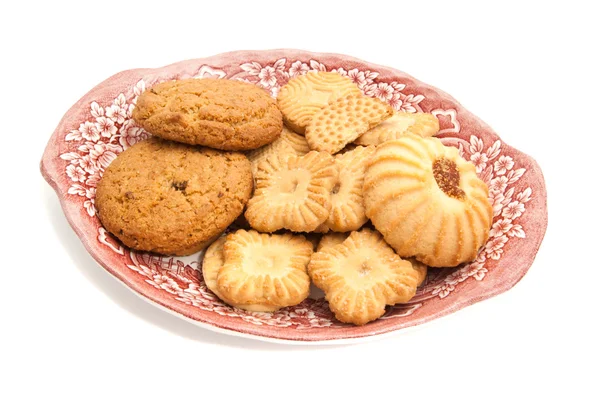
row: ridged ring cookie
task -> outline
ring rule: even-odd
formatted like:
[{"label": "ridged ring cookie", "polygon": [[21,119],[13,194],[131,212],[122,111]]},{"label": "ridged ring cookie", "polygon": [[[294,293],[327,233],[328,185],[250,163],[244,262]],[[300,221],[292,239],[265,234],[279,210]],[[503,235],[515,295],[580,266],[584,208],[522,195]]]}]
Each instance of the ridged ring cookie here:
[{"label": "ridged ring cookie", "polygon": [[408,135],[399,139],[386,142],[380,145],[371,160],[365,175],[364,188],[366,215],[401,257],[413,257],[429,266],[436,267],[451,267],[475,259],[479,249],[487,240],[492,220],[492,208],[488,198],[488,186],[477,176],[475,166],[461,157],[456,148],[444,146],[438,138],[424,138],[414,135]]}]

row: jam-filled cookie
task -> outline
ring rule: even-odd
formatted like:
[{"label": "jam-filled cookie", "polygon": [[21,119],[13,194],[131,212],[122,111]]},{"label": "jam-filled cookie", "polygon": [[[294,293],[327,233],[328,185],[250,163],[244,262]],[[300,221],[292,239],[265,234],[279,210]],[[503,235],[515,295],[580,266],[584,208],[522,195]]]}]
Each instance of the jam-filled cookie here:
[{"label": "jam-filled cookie", "polygon": [[488,186],[477,176],[475,166],[461,157],[456,148],[444,146],[436,137],[424,138],[414,135],[408,135],[399,139],[386,142],[379,146],[366,171],[364,187],[366,214],[388,242],[401,257],[413,257],[431,267],[449,267],[474,260],[480,247],[486,242],[492,221],[492,208],[488,198]]}]

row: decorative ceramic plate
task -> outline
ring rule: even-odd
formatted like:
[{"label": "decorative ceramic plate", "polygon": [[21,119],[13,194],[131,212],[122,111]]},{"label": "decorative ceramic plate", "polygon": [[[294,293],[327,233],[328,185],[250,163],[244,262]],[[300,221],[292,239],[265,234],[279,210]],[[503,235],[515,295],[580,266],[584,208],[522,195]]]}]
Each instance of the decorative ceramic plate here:
[{"label": "decorative ceramic plate", "polygon": [[[130,289],[153,304],[203,327],[223,332],[273,341],[307,342],[346,341],[384,334],[428,322],[510,289],[522,278],[534,260],[547,226],[546,190],[541,170],[533,159],[502,142],[492,129],[445,93],[397,70],[342,55],[313,53],[295,50],[233,52],[202,59],[184,61],[161,68],[129,70],[116,74],[91,90],[67,112],[50,139],[41,162],[41,173],[56,191],[67,219],[89,252],[100,265]],[[283,309],[273,314],[248,312],[225,305],[205,287],[200,268],[202,254],[185,257],[167,257],[131,251],[103,229],[97,217],[94,201],[96,185],[106,167],[125,149],[149,136],[130,119],[137,97],[147,88],[161,81],[186,78],[236,79],[256,84],[276,96],[280,88],[291,78],[309,71],[335,71],[352,79],[365,94],[389,102],[396,110],[432,112],[441,122],[439,136],[446,145],[457,147],[463,156],[474,163],[481,178],[489,185],[494,217],[489,239],[474,262],[452,269],[431,269],[427,280],[409,303],[390,307],[382,318],[361,327],[341,323],[334,318],[324,299],[308,299],[296,306]]]}]

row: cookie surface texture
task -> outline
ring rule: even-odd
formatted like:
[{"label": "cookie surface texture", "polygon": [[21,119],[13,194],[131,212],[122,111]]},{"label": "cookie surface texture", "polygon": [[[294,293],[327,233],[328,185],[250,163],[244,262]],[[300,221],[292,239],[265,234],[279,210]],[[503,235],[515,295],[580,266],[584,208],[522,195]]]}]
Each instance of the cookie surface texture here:
[{"label": "cookie surface texture", "polygon": [[319,242],[317,248],[317,252],[327,247],[332,247],[340,244],[344,242],[347,237],[348,239],[349,233],[341,233],[331,232],[322,236],[321,240]]},{"label": "cookie surface texture", "polygon": [[434,115],[427,113],[415,113],[395,112],[393,115],[365,133],[353,142],[360,145],[378,145],[386,141],[400,138],[400,137],[410,133],[424,137],[430,137],[436,134],[439,130],[439,121]]},{"label": "cookie surface texture", "polygon": [[251,151],[246,154],[252,165],[253,174],[256,175],[258,164],[270,156],[277,154],[280,155],[293,155],[302,156],[309,152],[310,150],[304,136],[295,133],[286,127],[283,127],[281,134],[275,141],[260,148]]},{"label": "cookie surface texture", "polygon": [[330,247],[324,247],[313,255],[308,266],[309,274],[315,285],[324,291],[330,308],[338,320],[357,325],[363,325],[380,317],[385,313],[385,306],[408,302],[415,294],[418,281],[418,274],[409,261],[402,260],[384,240],[380,234],[370,229],[351,232],[349,237],[340,244]]},{"label": "cookie surface texture", "polygon": [[422,138],[415,135],[408,135],[396,140],[389,141],[379,145],[366,170],[364,185],[364,197],[367,216],[401,257],[413,257],[431,267],[450,267],[475,259],[479,249],[487,240],[492,220],[492,208],[488,198],[488,186],[477,176],[475,166],[461,157],[455,147],[445,147],[438,138]]},{"label": "cookie surface texture", "polygon": [[379,99],[367,97],[362,94],[358,95],[351,95],[335,100],[315,113],[306,129],[305,135],[310,148],[314,150],[325,151],[331,154],[335,154],[363,134],[393,114],[393,108]]},{"label": "cookie surface texture", "polygon": [[202,273],[206,286],[220,299],[232,306],[254,312],[273,312],[280,308],[269,305],[259,305],[255,304],[243,305],[237,305],[225,298],[225,296],[219,290],[217,283],[218,274],[222,268],[225,262],[224,258],[223,249],[226,240],[226,236],[222,236],[211,244],[207,249],[202,262]]},{"label": "cookie surface texture", "polygon": [[342,97],[352,94],[361,94],[357,85],[349,78],[333,72],[308,72],[307,74],[293,78],[285,85],[281,89],[276,100],[282,113],[286,125],[296,132],[303,134],[313,115],[320,109],[330,102]]},{"label": "cookie surface texture", "polygon": [[364,147],[360,146],[343,154],[339,154],[335,156],[335,160],[339,173],[339,177],[337,182],[332,191],[332,207],[328,218],[325,224],[328,229],[337,232],[345,232],[358,230],[368,220],[365,213],[363,197],[363,185],[365,170],[370,157],[375,153],[375,146]]},{"label": "cookie surface texture", "polygon": [[331,208],[331,191],[337,180],[338,172],[333,157],[327,153],[311,151],[303,157],[274,155],[259,163],[255,177],[255,191],[247,206],[245,217],[253,228],[262,232],[273,232],[280,229],[286,229],[297,232],[311,232],[328,219]]},{"label": "cookie surface texture", "polygon": [[420,286],[425,280],[427,276],[428,266],[423,263],[413,258],[408,258],[410,259],[406,259],[412,264],[413,270],[414,268],[417,273],[418,277],[417,286]]},{"label": "cookie surface texture", "polygon": [[134,120],[150,134],[174,141],[225,150],[248,150],[258,148],[275,140],[282,131],[282,118],[275,101],[266,91],[254,85],[244,82],[222,79],[188,79],[160,83],[148,89],[139,96],[132,115]]},{"label": "cookie surface texture", "polygon": [[98,184],[95,202],[100,219],[106,229],[117,237],[127,246],[134,249],[164,254],[185,255],[194,253],[204,248],[240,215],[252,191],[252,175],[249,162],[243,154],[235,152],[222,152],[207,148],[196,147],[163,140],[153,137],[136,144],[119,155],[109,166]]},{"label": "cookie surface texture", "polygon": [[313,252],[313,245],[301,235],[295,235],[288,233],[280,235],[262,234],[255,231],[239,230],[228,236],[223,249],[225,262],[218,275],[217,282],[219,290],[226,298],[239,305],[257,304],[268,305],[279,308],[299,304],[309,295],[310,280],[306,270],[307,265]]}]

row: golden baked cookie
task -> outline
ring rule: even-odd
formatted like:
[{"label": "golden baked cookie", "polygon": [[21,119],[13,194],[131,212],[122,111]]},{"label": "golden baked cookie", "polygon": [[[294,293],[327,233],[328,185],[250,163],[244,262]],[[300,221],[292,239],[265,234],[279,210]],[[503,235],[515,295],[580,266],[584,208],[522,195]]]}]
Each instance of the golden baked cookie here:
[{"label": "golden baked cookie", "polygon": [[248,203],[245,215],[247,220],[254,229],[263,232],[271,232],[281,229],[286,229],[297,232],[309,232],[313,231],[328,218],[331,207],[331,191],[336,182],[338,174],[333,157],[326,153],[312,151],[304,156],[292,156],[272,155],[258,165],[255,181],[255,189],[254,194]]},{"label": "golden baked cookie", "polygon": [[450,267],[475,259],[479,249],[487,240],[492,220],[492,208],[488,199],[488,186],[477,176],[475,166],[461,157],[456,148],[444,146],[436,137],[424,138],[414,135],[408,135],[399,139],[386,142],[378,147],[367,168],[364,183],[364,197],[367,216],[401,257],[413,257],[429,266],[436,267]]},{"label": "golden baked cookie", "polygon": [[376,231],[365,229],[351,233],[349,237],[340,244],[330,247],[324,247],[313,255],[308,266],[308,272],[315,285],[324,291],[330,308],[338,320],[357,325],[363,325],[378,318],[384,314],[386,305],[408,302],[415,294],[419,277],[418,273],[408,261],[401,259]]},{"label": "golden baked cookie", "polygon": [[337,99],[315,113],[306,128],[305,135],[310,148],[314,150],[325,151],[331,154],[335,154],[367,131],[380,123],[393,114],[393,108],[379,99],[367,97],[361,94],[354,94]]},{"label": "golden baked cookie", "polygon": [[392,116],[385,120],[380,124],[369,130],[353,142],[359,145],[378,145],[386,141],[396,139],[407,134],[415,134],[424,137],[430,137],[435,135],[439,130],[439,121],[433,114],[416,112],[418,113],[395,112]]},{"label": "golden baked cookie", "polygon": [[301,156],[306,154],[311,150],[304,136],[297,134],[288,128],[284,126],[283,130],[281,135],[284,141],[286,142],[293,148],[297,155]]},{"label": "golden baked cookie", "polygon": [[368,220],[365,214],[363,195],[363,185],[365,170],[370,157],[375,153],[375,146],[364,147],[360,146],[343,154],[339,154],[335,156],[335,160],[339,173],[339,177],[337,182],[332,191],[332,204],[331,211],[325,225],[328,229],[338,232],[345,232],[358,230]]},{"label": "golden baked cookie", "polygon": [[328,226],[327,225],[326,221],[325,221],[312,231],[315,233],[324,234],[329,232],[330,231]]},{"label": "golden baked cookie", "polygon": [[255,304],[241,305],[235,304],[224,296],[220,291],[217,284],[218,275],[225,262],[224,258],[223,247],[226,241],[226,236],[222,236],[210,245],[207,249],[202,262],[202,273],[206,286],[220,299],[232,306],[254,312],[273,312],[280,308],[278,306]]},{"label": "golden baked cookie", "polygon": [[253,174],[256,175],[258,165],[261,161],[274,154],[293,155],[302,156],[310,151],[308,144],[304,136],[298,135],[284,126],[280,137],[271,143],[257,149],[251,151],[246,154],[252,165]]},{"label": "golden baked cookie", "polygon": [[317,251],[321,251],[323,249],[327,247],[332,247],[340,244],[346,240],[351,233],[342,233],[332,232],[327,234],[323,235],[317,247]]},{"label": "golden baked cookie", "polygon": [[185,255],[194,253],[202,249],[225,230],[242,212],[251,194],[253,185],[250,163],[242,153],[224,152],[166,141],[153,137],[136,144],[120,154],[107,168],[98,184],[95,202],[100,220],[106,229],[117,237],[127,246],[134,249],[164,254]]},{"label": "golden baked cookie", "polygon": [[320,109],[330,102],[342,97],[352,94],[358,95],[362,93],[357,86],[351,79],[333,72],[308,72],[307,74],[293,78],[286,84],[281,89],[277,97],[277,102],[287,126],[298,133],[303,134],[313,115]]},{"label": "golden baked cookie", "polygon": [[266,91],[254,85],[238,81],[222,79],[187,79],[160,83],[147,90],[139,96],[132,117],[137,123],[151,134],[167,139],[188,144],[201,145],[224,150],[249,150],[258,148],[275,140],[282,131],[282,117],[275,101]]},{"label": "golden baked cookie", "polygon": [[412,265],[412,266],[416,271],[418,275],[417,287],[418,286],[419,286],[424,282],[427,275],[428,266],[421,262],[420,262],[414,258],[409,258],[407,259]]},{"label": "golden baked cookie", "polygon": [[223,248],[225,262],[218,274],[217,283],[219,292],[227,299],[238,305],[265,305],[277,308],[295,305],[303,301],[309,294],[310,280],[306,270],[307,265],[313,252],[313,245],[301,235],[293,235],[289,233],[280,235],[262,234],[255,231],[239,230],[233,234],[229,234]]}]

